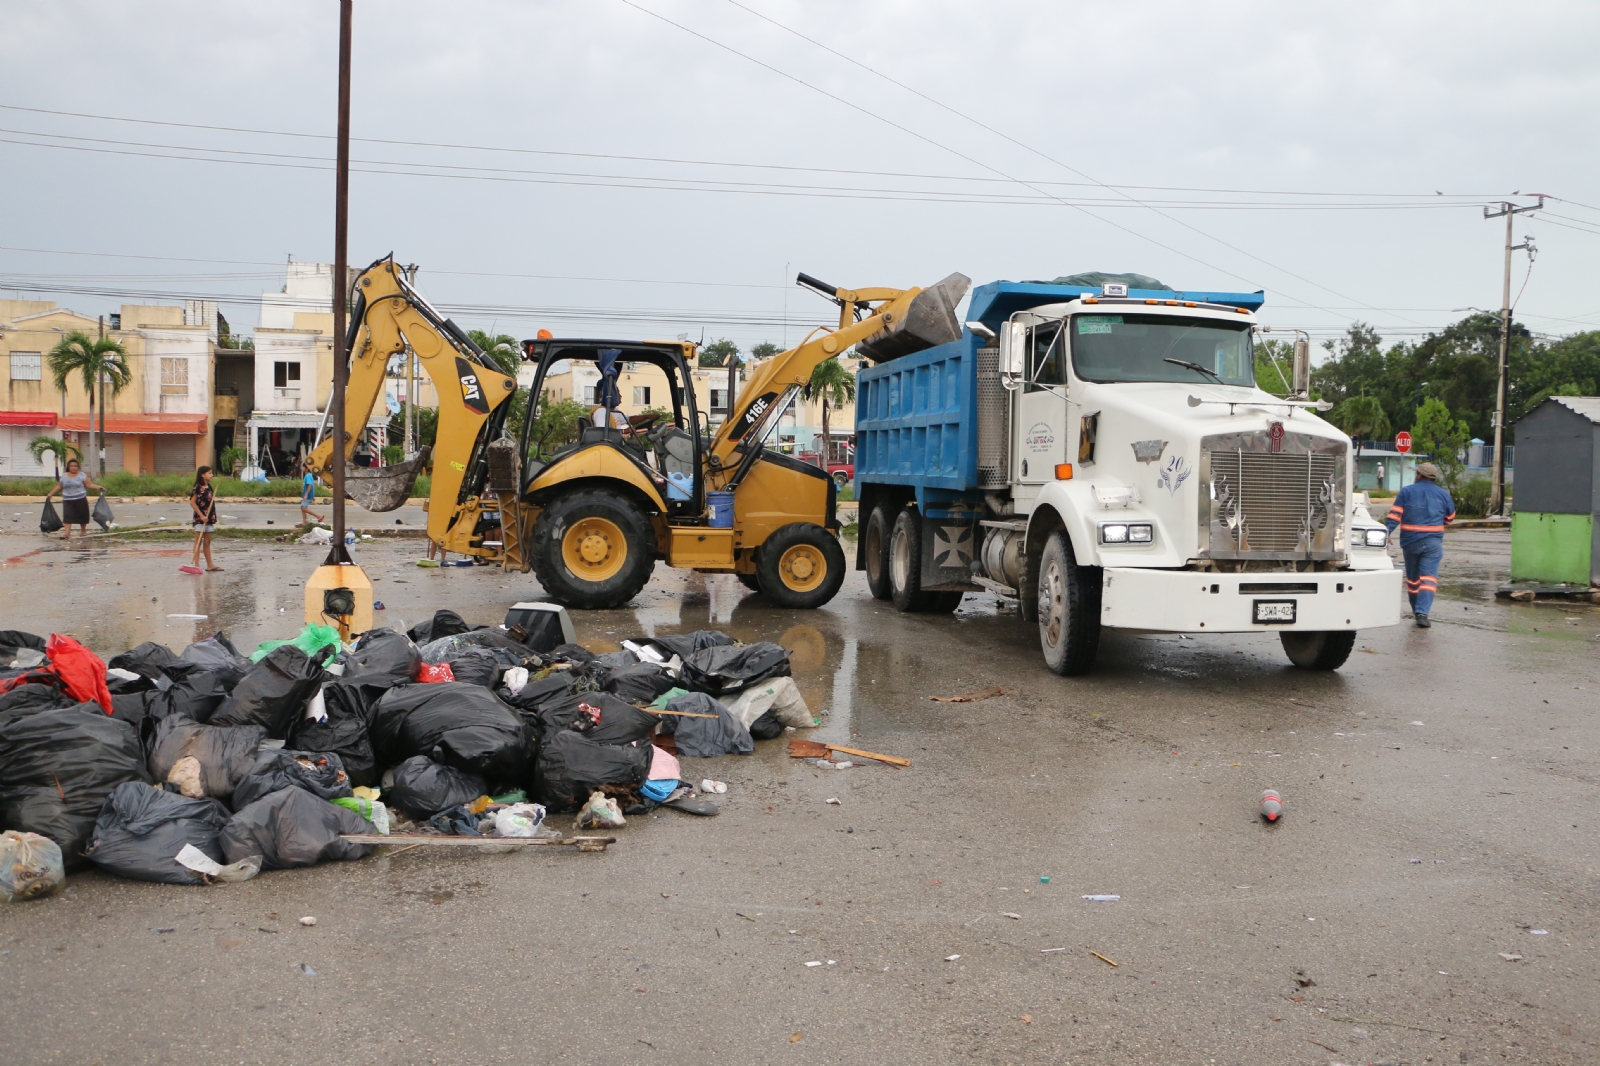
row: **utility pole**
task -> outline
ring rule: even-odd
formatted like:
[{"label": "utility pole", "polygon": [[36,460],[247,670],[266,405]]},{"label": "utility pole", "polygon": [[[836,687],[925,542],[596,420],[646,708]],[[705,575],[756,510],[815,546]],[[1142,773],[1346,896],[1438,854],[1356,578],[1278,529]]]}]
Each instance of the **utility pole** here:
[{"label": "utility pole", "polygon": [[[98,457],[98,468],[99,476],[103,482],[106,474],[105,465],[106,459],[105,436],[105,375],[102,371],[97,374],[99,413]],[[99,318],[98,336],[101,341],[105,339],[105,318],[102,314]]]},{"label": "utility pole", "polygon": [[345,547],[345,483],[347,428],[345,422],[345,399],[348,376],[348,354],[346,344],[348,280],[347,259],[350,81],[353,0],[340,0],[340,22],[336,169],[336,207],[333,280],[334,348],[333,384],[329,403],[333,406],[332,430],[334,445],[331,453],[332,469],[332,549],[325,566],[352,562]]},{"label": "utility pole", "polygon": [[1490,515],[1502,515],[1504,510],[1504,450],[1509,342],[1512,309],[1510,292],[1512,252],[1520,247],[1533,255],[1535,251],[1531,238],[1525,238],[1522,245],[1512,245],[1514,216],[1540,209],[1544,206],[1544,197],[1539,195],[1539,203],[1532,205],[1518,206],[1510,202],[1502,202],[1497,210],[1484,207],[1484,219],[1506,217],[1500,346],[1499,350],[1493,450],[1493,477],[1490,498],[1487,509]]}]

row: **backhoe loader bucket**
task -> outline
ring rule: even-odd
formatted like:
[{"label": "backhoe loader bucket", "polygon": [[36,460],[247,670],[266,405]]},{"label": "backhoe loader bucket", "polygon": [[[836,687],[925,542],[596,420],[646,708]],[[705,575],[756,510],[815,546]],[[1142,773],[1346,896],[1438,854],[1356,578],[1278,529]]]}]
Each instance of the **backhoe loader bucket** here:
[{"label": "backhoe loader bucket", "polygon": [[856,353],[875,362],[882,362],[958,340],[962,335],[962,327],[954,311],[970,286],[970,279],[959,273],[954,273],[915,297],[905,318],[890,325],[887,329],[856,345]]},{"label": "backhoe loader bucket", "polygon": [[370,512],[385,512],[399,509],[410,497],[418,474],[426,467],[432,448],[425,447],[413,459],[382,468],[347,468],[345,472],[346,496]]}]

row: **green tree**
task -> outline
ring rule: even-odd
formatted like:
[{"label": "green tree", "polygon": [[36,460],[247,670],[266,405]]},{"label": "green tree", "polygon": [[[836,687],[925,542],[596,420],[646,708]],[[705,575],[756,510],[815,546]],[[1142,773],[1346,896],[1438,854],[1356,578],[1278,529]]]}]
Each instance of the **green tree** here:
[{"label": "green tree", "polygon": [[779,354],[782,350],[776,343],[765,341],[757,344],[751,348],[749,355],[753,361],[769,358],[774,355]]},{"label": "green tree", "polygon": [[520,346],[514,337],[504,334],[493,334],[480,330],[469,330],[468,335],[490,360],[492,364],[506,374],[515,377],[522,358]]},{"label": "green tree", "polygon": [[1391,425],[1380,401],[1376,397],[1354,396],[1343,401],[1329,413],[1329,420],[1357,441],[1356,455],[1359,461],[1362,440],[1385,438],[1391,431]]},{"label": "green tree", "polygon": [[[112,398],[117,395],[133,380],[123,345],[109,338],[93,338],[81,331],[65,333],[46,358],[57,390],[65,392],[69,381],[75,375],[79,376],[88,395],[90,444],[90,453],[99,454],[96,441],[104,439],[105,388],[110,387]],[[100,423],[97,438],[95,420],[97,382],[99,386]],[[102,453],[98,472],[101,479],[105,477],[104,457]]]},{"label": "green tree", "polygon": [[1446,404],[1437,398],[1429,398],[1416,411],[1411,430],[1414,448],[1417,452],[1427,454],[1441,469],[1445,486],[1453,491],[1464,465],[1460,453],[1466,446],[1471,436],[1470,426],[1465,420],[1457,419]]},{"label": "green tree", "polygon": [[822,423],[824,446],[822,459],[824,466],[832,459],[832,443],[830,433],[830,406],[842,406],[856,399],[856,378],[837,357],[823,361],[814,368],[807,385],[808,391],[819,396],[822,403]]},{"label": "green tree", "polygon": [[28,450],[35,462],[44,465],[45,455],[53,456],[55,470],[57,477],[64,470],[67,459],[74,457],[81,458],[82,453],[76,444],[65,440],[51,437],[47,435],[39,435],[29,442]]},{"label": "green tree", "polygon": [[1289,377],[1292,373],[1293,359],[1293,343],[1285,341],[1266,340],[1254,345],[1255,361],[1255,379],[1258,387],[1274,395],[1285,396],[1293,389]]},{"label": "green tree", "polygon": [[591,415],[589,406],[570,398],[542,403],[538,409],[532,431],[530,441],[533,457],[546,458],[556,449],[577,439],[579,425]]},{"label": "green tree", "polygon": [[701,347],[698,354],[698,366],[703,368],[716,367],[726,367],[730,357],[735,358],[740,354],[740,348],[731,340],[724,338],[715,340]]}]

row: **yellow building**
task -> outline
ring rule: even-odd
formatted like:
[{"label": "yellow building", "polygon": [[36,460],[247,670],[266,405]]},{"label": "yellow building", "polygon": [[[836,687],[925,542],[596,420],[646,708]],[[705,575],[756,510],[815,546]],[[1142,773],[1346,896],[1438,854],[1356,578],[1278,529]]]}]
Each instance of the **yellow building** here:
[{"label": "yellow building", "polygon": [[[625,415],[632,416],[650,409],[672,410],[672,398],[666,375],[657,367],[644,363],[625,363],[617,381],[622,403],[618,409]],[[596,391],[600,382],[600,375],[595,363],[563,361],[553,364],[543,383],[543,395],[547,401],[575,400],[586,405],[596,405]],[[697,410],[707,415],[713,424],[719,424],[726,414],[727,372],[714,368],[695,368],[691,372]]]},{"label": "yellow building", "polygon": [[90,404],[80,376],[70,378],[64,391],[56,388],[49,369],[48,354],[66,333],[80,331],[96,337],[101,331],[124,346],[133,380],[117,395],[106,397],[104,449],[106,470],[136,473],[181,473],[215,461],[210,432],[215,413],[213,409],[218,315],[214,301],[186,301],[183,306],[124,305],[106,321],[63,308],[50,301],[0,300],[0,361],[6,375],[6,391],[0,398],[0,476],[49,476],[57,472],[34,461],[26,447],[36,435],[66,437],[84,450],[84,464],[92,473],[99,470],[98,456],[88,454]]}]

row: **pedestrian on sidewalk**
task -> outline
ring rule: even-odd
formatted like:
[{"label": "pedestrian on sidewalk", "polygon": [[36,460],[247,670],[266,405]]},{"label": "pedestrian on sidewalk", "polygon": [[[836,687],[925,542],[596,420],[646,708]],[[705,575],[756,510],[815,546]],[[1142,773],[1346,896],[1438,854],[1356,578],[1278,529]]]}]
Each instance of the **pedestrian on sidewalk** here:
[{"label": "pedestrian on sidewalk", "polygon": [[213,474],[211,466],[202,466],[198,469],[190,498],[191,507],[195,518],[194,523],[195,539],[193,548],[191,566],[197,569],[203,551],[207,572],[217,572],[223,570],[213,562],[211,551],[211,540],[217,521],[214,490],[211,485]]},{"label": "pedestrian on sidewalk", "polygon": [[102,487],[94,483],[89,474],[81,472],[81,464],[77,458],[68,458],[64,472],[59,475],[57,484],[46,494],[47,503],[57,492],[61,492],[63,502],[62,515],[64,530],[62,539],[69,540],[71,535],[71,527],[75,524],[80,526],[80,536],[87,536],[87,525],[90,520],[90,509],[87,497],[90,490],[103,491]]},{"label": "pedestrian on sidewalk", "polygon": [[1437,590],[1437,576],[1443,553],[1443,536],[1445,529],[1455,519],[1456,509],[1450,493],[1437,483],[1441,473],[1435,464],[1428,462],[1416,467],[1416,481],[1400,490],[1386,518],[1386,525],[1392,534],[1398,525],[1405,569],[1405,584],[1416,627],[1430,628],[1430,612]]},{"label": "pedestrian on sidewalk", "polygon": [[310,509],[315,500],[316,475],[309,469],[305,469],[302,474],[303,488],[300,506],[302,517],[302,523],[306,523],[313,519],[321,523],[325,519]]}]

